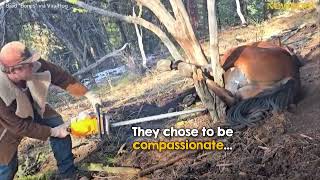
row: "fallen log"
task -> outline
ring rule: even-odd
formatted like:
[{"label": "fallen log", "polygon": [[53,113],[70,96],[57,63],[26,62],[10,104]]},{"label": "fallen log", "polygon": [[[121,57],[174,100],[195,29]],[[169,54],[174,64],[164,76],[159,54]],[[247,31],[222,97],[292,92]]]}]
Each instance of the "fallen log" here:
[{"label": "fallen log", "polygon": [[138,174],[140,171],[141,170],[137,168],[127,167],[114,167],[104,166],[103,164],[99,163],[92,163],[88,164],[85,164],[81,166],[81,170],[89,171],[104,172],[108,173],[109,174],[121,174],[133,176],[138,175]]},{"label": "fallen log", "polygon": [[79,75],[87,72],[91,70],[96,68],[99,65],[105,61],[109,58],[112,57],[119,56],[119,53],[125,49],[127,47],[128,43],[127,42],[124,46],[119,49],[112,52],[106,55],[100,59],[95,62],[97,63],[90,64],[88,67],[80,69],[79,71],[73,74],[73,76]]}]

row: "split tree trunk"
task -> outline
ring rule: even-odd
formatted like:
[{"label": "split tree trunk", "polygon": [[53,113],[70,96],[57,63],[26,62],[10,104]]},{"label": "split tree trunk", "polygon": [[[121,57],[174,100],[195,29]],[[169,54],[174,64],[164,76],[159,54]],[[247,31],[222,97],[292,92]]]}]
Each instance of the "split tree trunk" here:
[{"label": "split tree trunk", "polygon": [[[76,1],[75,4],[89,11],[92,11],[107,16],[131,23],[138,24],[152,31],[165,43],[175,60],[184,60],[188,63],[194,64],[200,66],[207,66],[208,62],[198,41],[192,28],[190,20],[182,0],[169,0],[173,11],[173,16],[165,7],[160,0],[136,0],[137,4],[146,7],[154,13],[155,15],[181,47],[184,53],[185,57],[181,56],[177,49],[164,32],[157,26],[143,19],[138,17],[126,16],[107,11],[96,7],[91,6],[80,1]],[[200,69],[194,69],[194,73],[193,77],[198,94],[204,104],[209,110],[212,120],[216,121],[219,119],[216,107],[215,95],[208,87],[206,83],[206,78]],[[219,57],[218,49],[216,17],[215,16],[215,0],[209,0],[207,1],[213,5],[210,10],[211,12],[210,21],[212,25],[211,45],[213,47],[211,55],[212,56],[211,60],[214,68],[214,75],[221,87],[223,87],[222,75],[223,71],[219,67],[218,57]],[[64,0],[68,2],[70,0]]]}]

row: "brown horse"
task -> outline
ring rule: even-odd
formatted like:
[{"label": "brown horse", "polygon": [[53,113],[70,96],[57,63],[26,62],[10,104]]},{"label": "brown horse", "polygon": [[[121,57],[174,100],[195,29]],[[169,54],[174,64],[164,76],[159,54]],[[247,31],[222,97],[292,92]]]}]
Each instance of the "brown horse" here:
[{"label": "brown horse", "polygon": [[[296,80],[296,94],[298,93],[300,85],[299,68],[300,64],[298,58],[286,47],[282,47],[266,42],[259,42],[243,46],[237,47],[227,51],[221,59],[220,63],[225,71],[224,75],[225,89],[229,90],[234,96],[241,100],[247,99],[253,97],[266,90],[271,89],[279,85],[283,80],[285,81],[289,79]],[[230,102],[226,103],[231,106]]]},{"label": "brown horse", "polygon": [[[287,106],[296,102],[300,89],[300,83],[299,68],[301,65],[297,57],[290,48],[277,45],[267,42],[258,42],[234,48],[226,52],[221,59],[220,63],[225,72],[223,75],[225,87],[221,87],[214,82],[213,78],[205,78],[207,85],[220,99],[226,103],[228,107],[227,112],[228,121],[233,125],[246,124],[250,124],[255,121],[263,119],[274,111],[284,110]],[[188,76],[192,75],[191,65],[184,63],[180,63],[176,66],[179,71]]]},{"label": "brown horse", "polygon": [[245,124],[249,125],[256,121],[263,119],[270,115],[275,111],[280,111],[297,102],[300,90],[300,81],[299,68],[301,64],[297,56],[293,53],[291,49],[287,47],[283,47],[267,42],[258,42],[234,48],[226,52],[220,61],[220,63],[225,71],[223,75],[225,86],[224,88],[218,86],[213,80],[207,79],[206,81],[208,85],[214,92],[218,96],[228,105],[227,116],[227,121],[234,125]]}]

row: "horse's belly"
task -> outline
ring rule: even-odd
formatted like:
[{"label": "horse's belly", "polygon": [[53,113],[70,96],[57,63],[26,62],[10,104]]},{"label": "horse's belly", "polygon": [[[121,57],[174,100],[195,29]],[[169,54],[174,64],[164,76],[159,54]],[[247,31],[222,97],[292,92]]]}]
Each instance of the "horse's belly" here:
[{"label": "horse's belly", "polygon": [[249,82],[247,78],[245,76],[240,70],[240,69],[236,67],[232,67],[224,73],[224,76],[225,88],[233,94],[237,94],[238,90],[243,87],[249,84]]},{"label": "horse's belly", "polygon": [[274,83],[273,81],[269,82],[256,82],[250,81],[240,69],[236,67],[232,67],[227,71],[225,72],[224,77],[225,85],[225,89],[226,89],[239,99],[243,100],[246,99],[253,97],[265,90],[268,89],[272,88],[272,86]]}]

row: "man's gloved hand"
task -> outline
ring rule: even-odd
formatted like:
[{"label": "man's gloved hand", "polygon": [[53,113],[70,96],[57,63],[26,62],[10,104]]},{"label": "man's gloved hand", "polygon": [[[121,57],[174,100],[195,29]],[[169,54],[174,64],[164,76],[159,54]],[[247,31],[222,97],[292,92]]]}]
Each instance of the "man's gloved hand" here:
[{"label": "man's gloved hand", "polygon": [[101,106],[102,106],[102,102],[100,98],[94,93],[92,91],[88,91],[84,96],[88,99],[94,109],[95,109],[95,105],[97,104]]},{"label": "man's gloved hand", "polygon": [[70,134],[71,133],[67,131],[69,130],[67,130],[69,126],[67,125],[70,123],[66,123],[62,124],[56,127],[52,128],[51,129],[51,136],[54,137],[63,138]]}]

